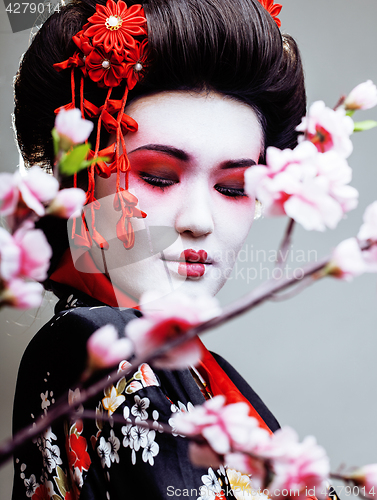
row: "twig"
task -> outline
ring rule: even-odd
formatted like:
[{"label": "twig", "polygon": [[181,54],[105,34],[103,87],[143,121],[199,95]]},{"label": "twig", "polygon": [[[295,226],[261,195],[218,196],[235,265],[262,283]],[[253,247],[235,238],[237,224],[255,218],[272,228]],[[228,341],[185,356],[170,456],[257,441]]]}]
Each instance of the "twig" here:
[{"label": "twig", "polygon": [[302,279],[300,283],[295,286],[291,291],[284,293],[279,293],[273,294],[269,300],[272,301],[277,302],[284,301],[296,296],[315,282],[315,278],[311,275]]},{"label": "twig", "polygon": [[282,267],[285,263],[289,247],[291,243],[294,226],[295,222],[293,219],[289,219],[289,221],[282,241],[279,248],[278,253],[276,264],[277,267]]}]

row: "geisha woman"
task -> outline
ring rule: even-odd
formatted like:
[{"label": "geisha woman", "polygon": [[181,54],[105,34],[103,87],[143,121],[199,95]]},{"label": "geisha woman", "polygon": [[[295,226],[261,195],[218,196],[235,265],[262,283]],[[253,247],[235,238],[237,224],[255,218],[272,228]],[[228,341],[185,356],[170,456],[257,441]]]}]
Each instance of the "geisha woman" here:
[{"label": "geisha woman", "polygon": [[[141,5],[108,0],[106,4],[79,0],[70,2],[43,25],[24,57],[15,84],[15,121],[19,144],[26,163],[52,168],[54,156],[51,134],[56,114],[79,108],[83,117],[94,122],[91,157],[102,157],[87,170],[65,180],[65,185],[81,186],[86,192],[86,212],[67,228],[45,220],[41,225],[54,251],[47,285],[59,298],[55,316],[39,331],[26,350],[20,367],[14,409],[14,431],[32,425],[40,413],[46,413],[65,394],[73,403],[78,393],[77,384],[87,365],[87,340],[95,330],[111,323],[121,336],[127,323],[140,317],[145,293],[153,290],[161,301],[178,290],[194,298],[204,294],[214,296],[225,283],[254,220],[256,201],[244,194],[243,177],[246,170],[263,161],[268,145],[284,148],[296,146],[296,128],[306,108],[302,67],[295,40],[280,33],[277,15],[281,7],[269,1],[245,0],[150,0]],[[23,498],[65,500],[142,498],[165,499],[183,495],[194,499],[233,498],[233,492],[221,493],[222,486],[233,483],[237,470],[195,467],[188,457],[188,440],[180,435],[161,433],[161,424],[169,424],[172,412],[185,411],[220,393],[228,403],[244,401],[261,426],[273,433],[280,425],[251,387],[223,358],[204,349],[199,365],[180,370],[153,369],[145,363],[85,405],[97,412],[98,420],[75,419],[55,422],[38,439],[28,443],[15,455],[14,500]],[[124,423],[100,420],[102,414],[123,416]],[[148,419],[156,422],[152,429],[142,428],[136,422]]]}]

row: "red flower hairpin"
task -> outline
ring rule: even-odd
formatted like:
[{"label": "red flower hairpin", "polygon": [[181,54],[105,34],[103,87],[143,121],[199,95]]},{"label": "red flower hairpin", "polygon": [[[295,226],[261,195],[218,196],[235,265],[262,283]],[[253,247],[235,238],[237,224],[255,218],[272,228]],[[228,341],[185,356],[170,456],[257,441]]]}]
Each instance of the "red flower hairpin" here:
[{"label": "red flower hairpin", "polygon": [[[80,105],[83,118],[87,117],[92,118],[98,117],[97,133],[95,149],[89,152],[88,158],[96,158],[102,156],[110,156],[110,164],[100,161],[88,168],[88,186],[86,203],[91,205],[91,236],[84,215],[78,233],[74,224],[72,237],[76,245],[90,247],[92,239],[100,247],[104,249],[108,248],[108,243],[98,232],[95,227],[95,211],[101,206],[94,196],[95,174],[108,178],[112,173],[117,172],[117,186],[115,198],[118,209],[122,209],[122,215],[117,225],[117,233],[126,248],[132,248],[134,241],[133,229],[129,219],[133,217],[146,217],[145,213],[136,208],[137,198],[128,192],[128,177],[129,165],[123,135],[129,131],[137,131],[137,123],[124,113],[128,93],[142,78],[147,65],[147,24],[142,5],[134,5],[128,8],[125,2],[120,0],[116,3],[112,0],[108,0],[106,5],[96,5],[96,12],[73,38],[78,50],[64,62],[53,64],[57,72],[71,67],[71,80],[72,102],[62,107],[68,109],[75,107],[75,85],[74,72],[76,68],[82,72],[80,87]],[[84,78],[89,78],[100,87],[108,89],[105,103],[99,108],[83,97]],[[99,146],[102,123],[109,133],[116,133],[116,143],[100,151]],[[110,99],[113,88],[119,86],[123,80],[126,84],[123,98],[119,100]],[[125,173],[125,189],[120,186],[120,172]],[[76,187],[77,181],[75,173],[74,183]],[[123,153],[119,153],[122,145]],[[61,108],[55,110],[56,114]]]},{"label": "red flower hairpin", "polygon": [[278,27],[280,28],[281,26],[281,22],[279,18],[277,17],[282,9],[282,5],[280,4],[275,4],[274,5],[273,0],[258,0],[264,8],[268,11],[275,21]]}]

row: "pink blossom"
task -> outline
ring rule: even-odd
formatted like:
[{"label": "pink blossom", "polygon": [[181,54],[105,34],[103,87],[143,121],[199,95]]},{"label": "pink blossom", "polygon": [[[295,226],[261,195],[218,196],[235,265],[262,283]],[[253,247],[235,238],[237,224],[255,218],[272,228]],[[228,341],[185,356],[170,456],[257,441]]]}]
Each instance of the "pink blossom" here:
[{"label": "pink blossom", "polygon": [[305,171],[306,175],[313,177],[316,173],[316,168],[312,165],[313,161],[317,154],[316,147],[307,140],[293,150],[289,149],[281,150],[274,147],[268,147],[266,155],[266,166],[260,165],[255,166],[247,170],[245,174],[245,189],[248,195],[253,198],[257,198],[262,204],[264,216],[285,215],[285,204],[291,195],[299,192],[301,188],[301,182]]},{"label": "pink blossom", "polygon": [[360,248],[356,238],[349,238],[337,245],[332,254],[332,258],[327,268],[327,273],[335,277],[349,281],[354,277],[366,272],[367,268]]},{"label": "pink blossom", "polygon": [[52,200],[57,194],[59,187],[58,181],[52,176],[43,171],[40,167],[34,166],[28,170],[27,174],[22,176],[19,170],[12,175],[7,173],[0,174],[0,215],[8,216],[14,214],[20,217],[24,217],[24,212],[33,211],[39,216],[43,216],[45,212],[44,204]]},{"label": "pink blossom", "polygon": [[359,240],[366,240],[377,241],[377,200],[370,205],[366,209],[363,216],[364,223],[361,227],[357,236]]},{"label": "pink blossom", "polygon": [[16,278],[6,283],[6,287],[0,295],[0,302],[1,304],[23,309],[38,307],[41,305],[43,296],[43,287],[41,284],[33,282],[26,282],[21,279]]},{"label": "pink blossom", "polygon": [[109,324],[100,328],[90,336],[87,342],[87,346],[89,366],[92,369],[102,369],[107,367],[111,367],[117,364],[121,361],[130,357],[133,353],[133,349],[131,341],[126,338],[119,338],[116,328],[113,325]]},{"label": "pink blossom", "polygon": [[11,279],[18,275],[20,268],[21,250],[15,242],[11,234],[3,228],[0,227],[0,281],[3,280],[7,281]]},{"label": "pink blossom", "polygon": [[248,415],[249,409],[247,404],[242,402],[233,404],[225,405],[225,397],[219,395],[194,408],[189,412],[180,412],[173,415],[174,428],[178,433],[191,436],[202,435],[214,451],[219,454],[224,454],[240,448],[244,451],[246,445],[248,451],[256,449],[261,442],[265,442],[268,432],[260,429],[256,419]]},{"label": "pink blossom", "polygon": [[76,188],[67,188],[59,191],[48,207],[47,212],[48,214],[63,218],[75,217],[79,216],[81,212],[86,199],[86,193],[82,189]]},{"label": "pink blossom", "polygon": [[283,489],[294,491],[295,489],[298,494],[293,497],[305,498],[307,495],[307,490],[312,489],[317,492],[323,490],[330,471],[329,460],[323,447],[319,446],[313,436],[308,436],[300,443],[296,432],[292,429],[288,427],[284,427],[276,432],[271,438],[271,448],[269,452],[274,476],[268,487],[273,493],[275,497],[284,497]]},{"label": "pink blossom", "polygon": [[344,105],[347,110],[353,110],[362,109],[364,110],[369,109],[377,105],[377,88],[371,80],[367,80],[367,81],[356,86],[350,93],[345,100]]},{"label": "pink blossom", "polygon": [[354,128],[353,120],[348,116],[343,108],[339,108],[335,111],[330,108],[326,107],[324,101],[316,101],[311,105],[308,115],[302,119],[301,124],[295,129],[305,134],[298,139],[301,141],[306,139],[314,143],[319,152],[323,153],[330,150],[335,150],[342,156],[346,158],[352,153],[353,147],[350,138]]},{"label": "pink blossom", "polygon": [[368,249],[362,251],[362,254],[364,262],[365,263],[367,272],[377,272],[377,245],[375,244]]},{"label": "pink blossom", "polygon": [[73,145],[82,143],[86,141],[90,135],[93,129],[93,123],[82,118],[80,110],[76,108],[68,110],[62,109],[55,118],[55,128],[64,144],[62,149],[66,150]]},{"label": "pink blossom", "polygon": [[44,281],[47,277],[47,272],[50,264],[50,260],[52,255],[52,251],[42,230],[38,229],[32,229],[33,225],[32,223],[27,223],[15,232],[13,237],[14,241],[18,246],[20,251],[20,263],[19,274],[22,276],[34,279],[38,281]]},{"label": "pink blossom", "polygon": [[377,464],[370,464],[362,467],[356,470],[348,476],[355,484],[361,488],[366,489],[360,492],[368,498],[375,499],[377,494]]},{"label": "pink blossom", "polygon": [[0,276],[3,280],[7,281],[13,278],[24,277],[42,281],[46,279],[52,253],[51,248],[43,232],[39,229],[33,229],[34,225],[30,222],[25,224],[15,232],[13,236],[4,229],[0,227]]},{"label": "pink blossom", "polygon": [[[218,315],[220,311],[217,300],[208,296],[192,298],[178,292],[159,299],[154,291],[145,293],[142,297],[140,309],[144,316],[129,322],[126,328],[126,334],[134,343],[135,351],[138,356],[150,356],[157,349],[161,347],[166,343],[182,336],[192,327]],[[162,368],[176,369],[196,364],[201,356],[201,346],[198,339],[194,338],[171,350],[153,361],[154,366]]]},{"label": "pink blossom", "polygon": [[327,181],[326,189],[331,197],[340,204],[343,214],[357,207],[358,201],[358,191],[353,187],[348,185],[352,179],[352,169],[344,158],[334,151],[330,151],[323,154],[319,154],[316,156],[317,176]]},{"label": "pink blossom", "polygon": [[252,481],[253,489],[256,490],[260,489],[263,490],[265,485],[266,481],[267,472],[265,464],[264,457],[258,458],[253,457],[249,454],[240,452],[234,452],[225,454],[224,459],[224,463],[228,468],[233,469],[252,476]]},{"label": "pink blossom", "polygon": [[324,231],[326,227],[335,228],[345,213],[357,205],[358,192],[354,188],[348,185],[352,176],[352,172],[346,160],[334,151],[319,153],[314,145],[308,141],[303,141],[293,150],[287,149],[282,151],[272,147],[268,148],[266,158],[266,166],[259,165],[248,169],[245,175],[245,189],[249,196],[256,198],[262,203],[265,215],[270,216],[286,214],[308,230]]}]

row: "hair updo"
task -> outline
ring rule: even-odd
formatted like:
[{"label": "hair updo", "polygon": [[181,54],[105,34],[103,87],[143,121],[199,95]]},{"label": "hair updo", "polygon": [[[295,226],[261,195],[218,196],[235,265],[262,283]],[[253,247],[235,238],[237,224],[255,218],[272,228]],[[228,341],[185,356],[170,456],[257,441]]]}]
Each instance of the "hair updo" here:
[{"label": "hair updo", "polygon": [[[257,114],[263,127],[265,148],[271,145],[281,148],[295,147],[297,138],[295,128],[305,113],[306,103],[302,65],[297,45],[289,35],[282,35],[272,17],[257,0],[145,0],[143,4],[148,26],[148,42],[150,63],[145,78],[129,93],[128,104],[137,97],[162,91],[189,90],[195,91],[212,90],[251,105]],[[72,55],[77,48],[72,39],[95,11],[96,3],[105,4],[107,0],[73,0],[48,19],[36,35],[24,56],[15,80],[15,122],[18,143],[27,166],[38,164],[46,168],[51,168],[54,156],[51,134],[55,118],[54,109],[71,102],[70,70],[57,73],[52,64],[65,60]],[[100,88],[87,77],[84,88],[84,97],[97,106],[104,104],[107,90]],[[124,91],[124,84],[113,90],[112,98],[120,98]],[[105,130],[101,137],[101,148],[107,145],[108,135]],[[136,0],[129,0],[128,6],[141,2]],[[76,71],[78,86],[81,71]],[[89,139],[93,145],[95,131]]]}]

